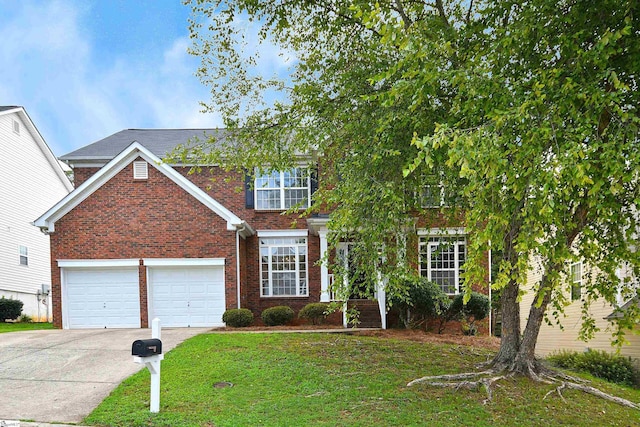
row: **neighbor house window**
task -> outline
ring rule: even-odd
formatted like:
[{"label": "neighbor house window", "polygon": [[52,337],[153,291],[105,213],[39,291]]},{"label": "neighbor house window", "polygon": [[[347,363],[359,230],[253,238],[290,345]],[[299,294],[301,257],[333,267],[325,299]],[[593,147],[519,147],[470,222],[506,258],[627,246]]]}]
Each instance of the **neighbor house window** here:
[{"label": "neighbor house window", "polygon": [[19,135],[20,133],[20,123],[18,121],[14,120],[13,121],[13,132]]},{"label": "neighbor house window", "polygon": [[274,172],[259,174],[256,175],[255,186],[255,203],[256,209],[271,210],[283,210],[298,206],[305,208],[309,207],[310,181],[309,170],[306,168],[298,167],[284,172]]},{"label": "neighbor house window", "polygon": [[581,296],[582,278],[582,262],[578,262],[570,264],[570,271],[571,293],[571,301],[580,300]]},{"label": "neighbor house window", "polygon": [[262,237],[260,241],[260,264],[261,286],[261,296],[269,297],[287,296],[285,297],[308,296],[307,237],[288,237],[282,238]]},{"label": "neighbor house window", "polygon": [[466,258],[466,240],[465,236],[448,236],[420,236],[419,244],[420,264],[420,273],[422,277],[426,277],[430,281],[439,285],[446,294],[458,294],[460,291],[460,286],[462,281],[461,276]]},{"label": "neighbor house window", "polygon": [[21,265],[28,266],[28,248],[25,246],[19,246],[19,264]]}]

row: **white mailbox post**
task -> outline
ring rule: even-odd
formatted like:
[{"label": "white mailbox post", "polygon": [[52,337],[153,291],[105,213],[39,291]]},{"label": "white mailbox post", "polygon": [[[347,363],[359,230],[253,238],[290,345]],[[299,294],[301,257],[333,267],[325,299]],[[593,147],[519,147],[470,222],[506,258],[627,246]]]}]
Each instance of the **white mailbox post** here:
[{"label": "white mailbox post", "polygon": [[[152,322],[152,340],[147,340],[150,341],[159,342],[160,344],[159,354],[146,355],[144,356],[134,355],[134,362],[137,363],[146,365],[151,374],[150,395],[150,413],[159,413],[160,395],[160,383],[161,361],[165,358],[161,351],[161,335],[160,320],[156,317]],[[136,344],[134,343],[134,348]]]}]

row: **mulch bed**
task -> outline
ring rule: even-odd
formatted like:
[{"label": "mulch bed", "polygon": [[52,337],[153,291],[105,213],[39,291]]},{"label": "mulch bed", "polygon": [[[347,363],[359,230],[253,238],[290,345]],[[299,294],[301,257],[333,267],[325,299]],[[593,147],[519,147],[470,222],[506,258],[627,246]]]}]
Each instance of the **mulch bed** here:
[{"label": "mulch bed", "polygon": [[468,336],[460,334],[438,334],[421,330],[399,329],[351,329],[345,330],[342,326],[330,325],[297,325],[295,326],[274,326],[270,327],[262,326],[254,326],[242,328],[223,327],[211,329],[215,332],[252,332],[265,331],[269,332],[284,331],[302,331],[325,330],[343,330],[348,334],[385,338],[411,340],[411,341],[471,346],[481,347],[489,349],[498,350],[500,343],[500,338],[484,335],[472,336]]}]

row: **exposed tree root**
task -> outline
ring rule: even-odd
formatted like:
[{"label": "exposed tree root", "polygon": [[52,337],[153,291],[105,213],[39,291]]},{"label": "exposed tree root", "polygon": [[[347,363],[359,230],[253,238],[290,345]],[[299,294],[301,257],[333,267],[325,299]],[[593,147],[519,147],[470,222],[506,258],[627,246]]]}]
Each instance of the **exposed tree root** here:
[{"label": "exposed tree root", "polygon": [[588,381],[559,372],[555,371],[536,363],[536,366],[527,366],[524,372],[507,369],[496,370],[496,369],[447,375],[427,376],[413,380],[406,385],[410,387],[419,384],[423,384],[438,387],[473,390],[483,387],[488,396],[483,402],[483,404],[491,403],[493,396],[492,386],[495,382],[518,375],[525,375],[535,381],[550,384],[560,384],[546,394],[543,400],[555,392],[565,403],[566,401],[562,393],[563,389],[575,389],[595,396],[614,403],[634,409],[640,410],[640,404],[604,392],[591,386],[587,385]]},{"label": "exposed tree root", "polygon": [[555,392],[566,402],[566,401],[562,395],[562,390],[566,388],[579,390],[598,397],[618,404],[624,406],[635,409],[640,410],[640,404],[637,404],[625,399],[605,393],[598,389],[587,385],[563,381],[556,389],[550,391],[545,395],[544,400],[549,395]]}]

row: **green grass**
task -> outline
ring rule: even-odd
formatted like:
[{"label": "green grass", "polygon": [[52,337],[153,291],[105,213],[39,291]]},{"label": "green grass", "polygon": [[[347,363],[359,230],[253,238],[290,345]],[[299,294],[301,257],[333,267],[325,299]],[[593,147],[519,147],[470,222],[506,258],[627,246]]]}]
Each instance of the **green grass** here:
[{"label": "green grass", "polygon": [[34,330],[49,329],[53,329],[53,323],[41,322],[39,323],[0,323],[0,333],[4,333],[20,331]]},{"label": "green grass", "polygon": [[[567,425],[590,426],[631,426],[640,424],[640,413],[576,391],[564,391],[565,402],[555,394],[543,399],[552,386],[533,383],[524,379],[509,379],[496,383],[493,402],[484,405],[485,391],[454,390],[423,386],[406,387],[407,382],[420,376],[469,371],[492,355],[490,351],[475,347],[434,344],[364,336],[328,334],[206,334],[192,338],[165,355],[162,369],[160,414],[149,414],[149,374],[146,369],[124,381],[83,423],[91,425],[112,426],[422,426],[554,426]],[[640,401],[640,391],[594,380],[594,386],[636,402]],[[221,381],[231,381],[235,386],[228,388],[213,388],[214,384]]]}]

